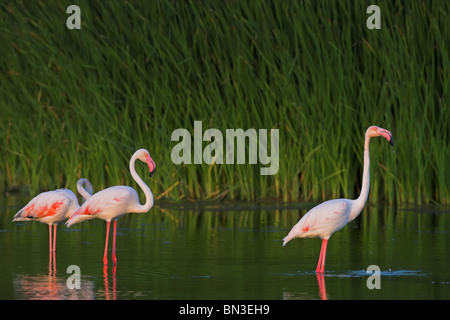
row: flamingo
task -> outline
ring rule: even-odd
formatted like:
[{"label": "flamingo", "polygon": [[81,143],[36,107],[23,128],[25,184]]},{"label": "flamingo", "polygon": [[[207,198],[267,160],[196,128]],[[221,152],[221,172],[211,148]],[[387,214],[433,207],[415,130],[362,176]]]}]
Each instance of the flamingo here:
[{"label": "flamingo", "polygon": [[152,207],[154,202],[153,195],[150,189],[144,182],[137,173],[135,169],[135,165],[136,159],[148,164],[150,178],[155,171],[156,166],[148,151],[144,149],[139,149],[133,155],[130,160],[129,167],[130,172],[133,178],[138,184],[144,192],[146,199],[145,205],[141,205],[136,190],[128,186],[116,186],[107,188],[92,195],[72,216],[66,223],[68,227],[86,220],[97,218],[103,219],[107,222],[107,226],[104,255],[103,260],[104,265],[108,265],[107,253],[109,233],[111,220],[114,220],[113,231],[113,241],[112,256],[113,264],[117,265],[116,250],[116,228],[117,218],[128,213],[134,212],[139,213],[147,213]]},{"label": "flamingo", "polygon": [[[56,252],[56,234],[57,224],[71,217],[73,213],[77,211],[80,207],[76,196],[70,189],[56,189],[56,190],[44,192],[35,197],[25,206],[15,214],[13,221],[38,221],[49,225],[49,252]],[[77,183],[77,190],[85,199],[91,196],[93,190],[90,182],[86,179],[80,179]],[[54,226],[53,231],[53,242],[52,239],[52,225]],[[86,184],[86,189],[82,186]]]},{"label": "flamingo", "polygon": [[374,137],[381,136],[385,138],[393,145],[393,140],[391,132],[377,126],[370,126],[365,133],[364,156],[364,161],[362,185],[360,196],[356,200],[346,199],[339,199],[329,200],[318,205],[313,208],[304,215],[283,240],[283,247],[291,240],[297,238],[321,237],[322,241],[322,245],[316,270],[316,273],[324,273],[325,261],[328,240],[333,233],[339,230],[358,216],[364,207],[368,197],[370,180],[369,169],[370,160],[369,155],[369,147],[370,139]]}]

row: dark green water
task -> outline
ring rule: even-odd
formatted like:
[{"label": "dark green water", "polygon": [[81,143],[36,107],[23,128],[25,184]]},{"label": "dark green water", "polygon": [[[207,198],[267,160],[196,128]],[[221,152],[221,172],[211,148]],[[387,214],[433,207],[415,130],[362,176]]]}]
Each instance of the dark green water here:
[{"label": "dark green water", "polygon": [[[199,209],[172,206],[154,207],[148,214],[134,214],[123,217],[118,223],[117,250],[118,263],[116,269],[111,266],[104,269],[102,261],[106,223],[101,220],[88,221],[68,229],[63,225],[59,225],[54,270],[48,257],[48,225],[34,222],[24,223],[11,223],[13,215],[29,199],[10,197],[0,199],[0,299],[250,299],[450,299],[450,258],[448,245],[450,240],[450,217],[448,211],[410,210],[393,207],[366,207],[360,217],[331,237],[328,246],[325,277],[317,277],[314,271],[316,266],[321,244],[320,239],[296,239],[283,248],[281,240],[309,207],[280,209],[259,207],[252,209],[241,204],[231,210],[229,205]],[[81,272],[81,289],[68,289],[66,283],[71,273],[66,272],[69,265],[77,265]],[[381,268],[380,289],[368,289],[367,284],[370,274],[364,272],[372,264]]]}]

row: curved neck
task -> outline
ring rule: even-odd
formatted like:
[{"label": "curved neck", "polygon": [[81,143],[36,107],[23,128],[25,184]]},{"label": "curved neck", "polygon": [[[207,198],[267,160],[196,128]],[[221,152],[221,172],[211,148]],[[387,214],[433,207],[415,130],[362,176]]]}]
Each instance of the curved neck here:
[{"label": "curved neck", "polygon": [[354,200],[354,204],[352,208],[351,218],[352,220],[358,216],[364,207],[368,198],[370,182],[370,163],[369,150],[370,136],[366,135],[365,137],[364,152],[364,164],[362,182],[362,186],[360,196]]},{"label": "curved neck", "polygon": [[136,205],[136,209],[132,211],[139,213],[139,212],[143,212],[143,213],[147,212],[152,208],[154,201],[153,195],[150,189],[140,177],[137,173],[135,169],[135,163],[137,158],[138,157],[134,156],[130,159],[130,172],[134,180],[136,181],[143,191],[146,197],[146,201],[144,205],[142,205],[138,202]]},{"label": "curved neck", "polygon": [[[87,179],[81,178],[83,179],[79,179],[77,183],[77,189],[80,194],[81,196],[82,194],[83,199],[86,200],[93,194],[93,189],[91,184]],[[86,189],[85,190],[84,185],[86,185]]]}]

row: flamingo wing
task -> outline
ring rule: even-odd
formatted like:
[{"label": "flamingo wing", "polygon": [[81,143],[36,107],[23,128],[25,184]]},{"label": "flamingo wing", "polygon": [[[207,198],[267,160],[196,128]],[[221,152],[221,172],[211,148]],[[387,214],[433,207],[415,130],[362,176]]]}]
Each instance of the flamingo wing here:
[{"label": "flamingo wing", "polygon": [[46,192],[40,194],[34,198],[24,207],[15,214],[13,221],[22,221],[39,220],[51,217],[52,220],[57,221],[64,219],[65,214],[68,210],[74,198],[77,199],[70,190],[64,189],[60,189]]}]

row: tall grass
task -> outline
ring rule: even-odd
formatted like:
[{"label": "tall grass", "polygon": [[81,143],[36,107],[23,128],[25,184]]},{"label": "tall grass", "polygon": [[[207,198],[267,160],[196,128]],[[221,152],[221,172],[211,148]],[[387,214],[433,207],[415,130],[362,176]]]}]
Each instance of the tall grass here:
[{"label": "tall grass", "polygon": [[[382,14],[382,30],[366,29],[366,1],[344,1],[117,1],[80,1],[82,30],[68,30],[65,26],[69,1],[8,2],[0,4],[1,73],[0,102],[0,189],[7,190],[19,187],[34,193],[40,190],[66,186],[74,189],[78,177],[90,178],[96,190],[115,184],[135,185],[128,171],[128,159],[135,150],[142,147],[148,148],[157,164],[157,173],[149,182],[154,193],[168,199],[219,199],[305,201],[317,201],[335,197],[357,197],[361,183],[364,132],[369,125],[376,124],[392,131],[396,144],[393,152],[387,142],[374,140],[371,146],[371,202],[450,203],[449,136],[449,37],[447,24],[450,10],[449,1],[378,1]],[[185,128],[193,133],[193,120],[203,120],[203,130],[216,127],[224,133],[227,128],[280,129],[280,169],[275,176],[260,176],[260,165],[173,165],[170,156],[172,147],[171,134],[176,128]]]}]

